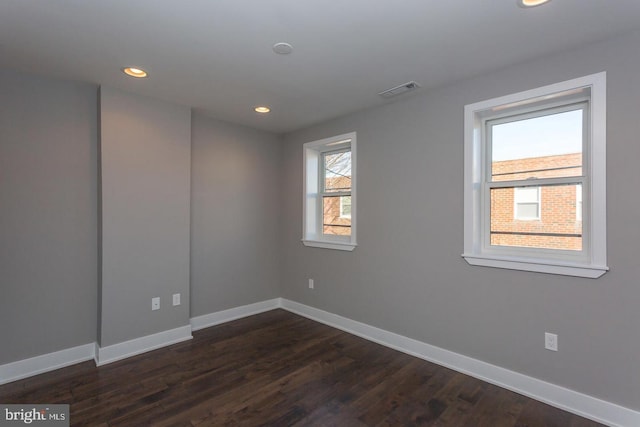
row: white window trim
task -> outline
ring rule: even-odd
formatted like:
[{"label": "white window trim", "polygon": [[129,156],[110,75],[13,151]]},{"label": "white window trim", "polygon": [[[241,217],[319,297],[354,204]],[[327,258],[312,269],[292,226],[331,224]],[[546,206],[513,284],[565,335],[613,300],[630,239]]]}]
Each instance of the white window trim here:
[{"label": "white window trim", "polygon": [[[356,132],[353,132],[303,144],[303,234],[302,241],[305,246],[348,251],[353,251],[357,245],[356,234],[357,200],[356,193],[357,189]],[[322,153],[343,148],[351,148],[351,236],[326,235],[322,231],[322,207],[320,173]]]},{"label": "white window trim", "polygon": [[[469,264],[474,265],[593,278],[599,277],[608,271],[606,255],[606,72],[591,75],[543,87],[484,101],[464,106],[464,251],[463,256]],[[483,165],[482,138],[484,131],[484,118],[496,111],[505,107],[525,105],[533,100],[546,102],[557,94],[586,87],[590,87],[590,131],[585,165],[588,175],[589,186],[583,186],[583,192],[586,188],[589,196],[583,198],[586,202],[584,208],[588,221],[583,221],[583,225],[588,233],[589,239],[585,242],[584,259],[574,259],[548,256],[549,251],[521,251],[517,250],[494,253],[483,246],[483,230],[486,214],[483,214],[484,205],[481,193],[483,185]]]}]

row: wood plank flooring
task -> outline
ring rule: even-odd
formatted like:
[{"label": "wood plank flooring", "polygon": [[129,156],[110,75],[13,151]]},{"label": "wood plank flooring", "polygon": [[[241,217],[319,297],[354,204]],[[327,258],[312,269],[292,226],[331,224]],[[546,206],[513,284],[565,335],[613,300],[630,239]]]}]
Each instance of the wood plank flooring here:
[{"label": "wood plank flooring", "polygon": [[276,310],[195,332],[192,340],[97,368],[93,362],[87,362],[5,385],[0,387],[0,403],[67,403],[71,405],[71,424],[75,426],[353,426],[391,426],[550,427],[592,427],[598,424],[459,373],[381,346],[282,310]]}]

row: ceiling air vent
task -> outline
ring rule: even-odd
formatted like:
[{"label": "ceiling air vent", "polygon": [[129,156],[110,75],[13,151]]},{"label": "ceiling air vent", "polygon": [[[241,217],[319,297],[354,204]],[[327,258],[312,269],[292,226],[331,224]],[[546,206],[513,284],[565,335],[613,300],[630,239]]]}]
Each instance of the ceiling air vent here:
[{"label": "ceiling air vent", "polygon": [[413,90],[417,89],[421,86],[413,80],[409,82],[405,83],[384,91],[377,94],[384,98],[391,98]]}]

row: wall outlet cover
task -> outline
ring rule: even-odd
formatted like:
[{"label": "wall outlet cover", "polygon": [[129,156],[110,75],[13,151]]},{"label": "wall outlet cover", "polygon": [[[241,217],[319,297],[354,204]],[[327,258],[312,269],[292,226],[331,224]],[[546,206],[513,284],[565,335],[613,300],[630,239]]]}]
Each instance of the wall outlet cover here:
[{"label": "wall outlet cover", "polygon": [[545,348],[552,351],[558,351],[558,336],[557,334],[549,333],[545,333]]}]

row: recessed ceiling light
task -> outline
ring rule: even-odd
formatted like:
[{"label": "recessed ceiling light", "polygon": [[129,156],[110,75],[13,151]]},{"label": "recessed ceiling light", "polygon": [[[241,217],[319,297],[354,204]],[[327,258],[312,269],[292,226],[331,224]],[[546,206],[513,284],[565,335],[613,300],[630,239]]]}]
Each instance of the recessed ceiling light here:
[{"label": "recessed ceiling light", "polygon": [[138,78],[143,78],[148,76],[147,72],[142,69],[133,67],[127,67],[122,70],[125,74],[126,74],[130,76]]},{"label": "recessed ceiling light", "polygon": [[551,0],[517,0],[518,7],[519,6],[523,8],[529,8],[539,6],[549,2]]},{"label": "recessed ceiling light", "polygon": [[280,42],[273,45],[273,51],[278,54],[286,55],[291,53],[293,49],[292,45],[288,43]]},{"label": "recessed ceiling light", "polygon": [[258,113],[265,114],[270,112],[271,111],[269,107],[265,106],[258,106],[253,109]]}]

